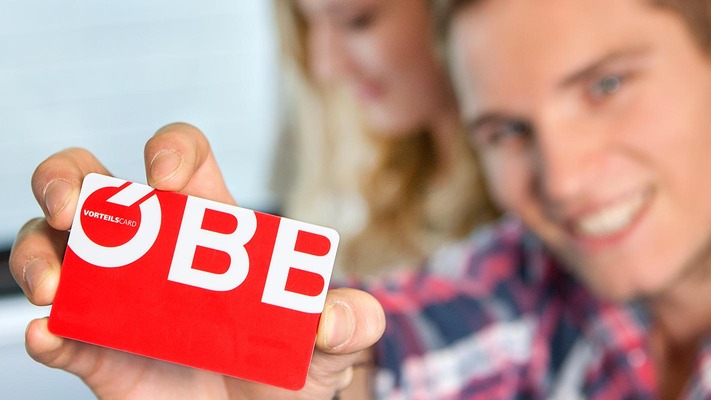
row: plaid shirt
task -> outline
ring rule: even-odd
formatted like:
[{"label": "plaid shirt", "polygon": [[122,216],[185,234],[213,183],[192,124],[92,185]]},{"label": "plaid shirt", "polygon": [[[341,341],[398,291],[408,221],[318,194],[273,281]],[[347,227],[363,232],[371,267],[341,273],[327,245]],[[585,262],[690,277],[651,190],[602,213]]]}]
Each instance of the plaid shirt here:
[{"label": "plaid shirt", "polygon": [[[381,399],[635,399],[655,399],[656,378],[646,333],[651,321],[642,304],[609,304],[596,299],[570,275],[557,266],[538,241],[515,220],[505,220],[501,224],[479,232],[467,240],[433,255],[424,271],[400,271],[369,285],[368,289],[382,304],[387,314],[387,329],[376,349],[378,368],[375,380],[376,396]],[[711,399],[711,339],[699,353],[695,371],[684,398],[695,399]]]}]

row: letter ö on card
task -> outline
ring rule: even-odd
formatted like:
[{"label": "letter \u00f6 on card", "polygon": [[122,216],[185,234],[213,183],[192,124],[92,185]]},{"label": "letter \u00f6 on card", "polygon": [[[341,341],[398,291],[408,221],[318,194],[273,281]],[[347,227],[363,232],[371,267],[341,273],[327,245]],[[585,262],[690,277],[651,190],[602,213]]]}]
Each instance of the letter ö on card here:
[{"label": "letter \u00f6 on card", "polygon": [[303,388],[311,358],[320,314],[323,309],[338,244],[338,235],[334,230],[186,195],[156,190],[148,186],[91,173],[84,180],[65,255],[58,289],[49,320],[49,330],[60,336],[232,376],[291,389]]}]

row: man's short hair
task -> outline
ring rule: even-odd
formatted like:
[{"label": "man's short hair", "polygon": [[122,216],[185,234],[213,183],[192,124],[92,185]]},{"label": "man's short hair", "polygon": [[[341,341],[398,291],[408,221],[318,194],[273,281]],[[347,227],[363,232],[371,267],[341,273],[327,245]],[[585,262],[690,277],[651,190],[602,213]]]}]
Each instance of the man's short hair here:
[{"label": "man's short hair", "polygon": [[[683,19],[697,43],[706,54],[711,55],[711,1],[707,0],[648,0],[652,5],[664,8],[676,13]],[[454,15],[464,7],[483,1],[497,1],[495,0],[431,0],[435,16],[438,29],[439,37],[442,41],[446,41],[449,25]]]}]

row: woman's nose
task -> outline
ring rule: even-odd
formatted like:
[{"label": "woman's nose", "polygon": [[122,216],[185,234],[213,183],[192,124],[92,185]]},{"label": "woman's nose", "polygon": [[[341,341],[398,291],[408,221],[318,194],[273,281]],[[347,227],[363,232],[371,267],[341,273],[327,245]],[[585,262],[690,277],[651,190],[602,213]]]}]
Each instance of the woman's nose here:
[{"label": "woman's nose", "polygon": [[338,33],[332,29],[327,27],[322,27],[313,31],[310,43],[310,72],[316,81],[324,83],[329,83],[335,81],[344,77],[352,70],[352,66],[347,49]]}]

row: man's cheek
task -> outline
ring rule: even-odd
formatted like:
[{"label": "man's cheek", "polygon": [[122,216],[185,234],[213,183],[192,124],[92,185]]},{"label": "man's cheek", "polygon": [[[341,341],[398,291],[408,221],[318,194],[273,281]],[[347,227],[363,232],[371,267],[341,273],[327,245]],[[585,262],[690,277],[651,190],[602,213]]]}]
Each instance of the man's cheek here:
[{"label": "man's cheek", "polygon": [[486,182],[493,200],[500,209],[509,212],[517,213],[518,209],[523,206],[527,193],[526,187],[528,186],[526,177],[517,169],[504,163],[493,160],[487,160],[484,164]]}]

